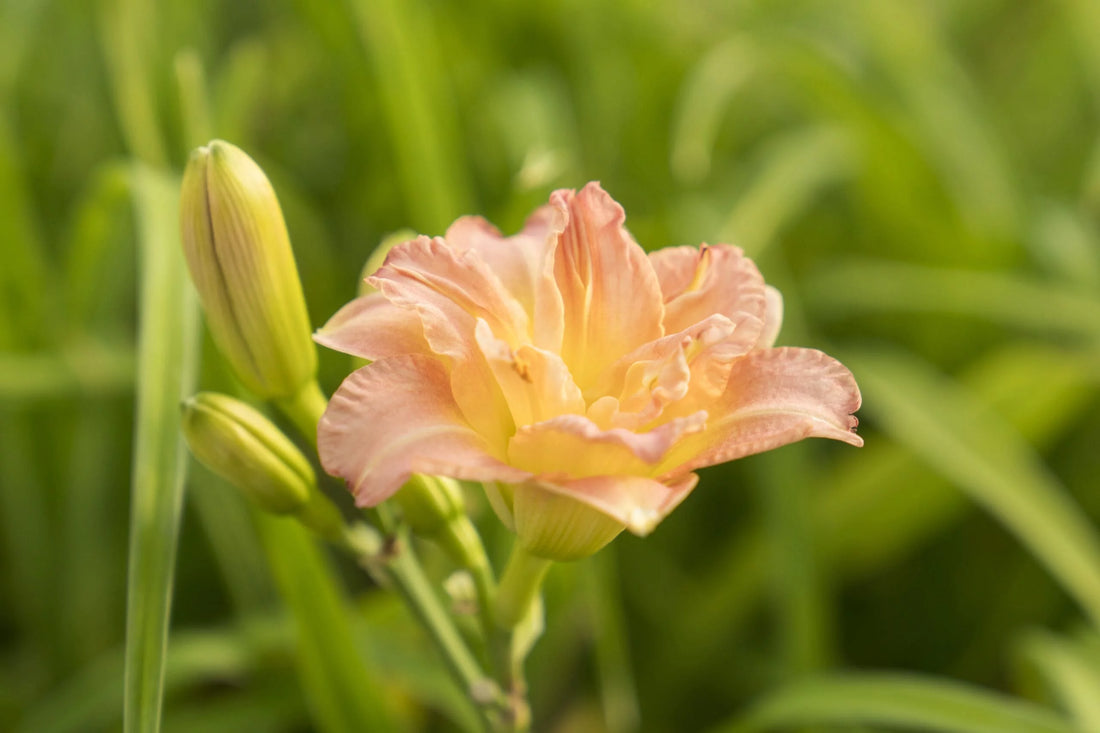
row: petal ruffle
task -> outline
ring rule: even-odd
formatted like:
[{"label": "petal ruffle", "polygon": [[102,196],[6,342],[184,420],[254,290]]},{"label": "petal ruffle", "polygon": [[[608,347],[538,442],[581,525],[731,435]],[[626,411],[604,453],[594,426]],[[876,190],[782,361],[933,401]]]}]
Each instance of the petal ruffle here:
[{"label": "petal ruffle", "polygon": [[475,337],[477,320],[484,320],[496,337],[515,347],[527,342],[527,314],[473,249],[461,252],[449,247],[442,238],[421,237],[399,245],[391,251],[385,263],[367,282],[379,289],[394,305],[415,311],[419,316],[426,340],[433,351],[450,358],[452,393],[467,422],[495,448],[503,449],[505,440],[514,430],[507,406]]},{"label": "petal ruffle", "polygon": [[765,283],[755,265],[737,246],[719,245],[686,246],[667,248],[651,252],[649,257],[659,280],[665,307],[664,327],[666,332],[674,333],[685,329],[713,314],[720,314],[732,318],[738,313],[745,313],[755,316],[763,323],[765,312]]},{"label": "petal ruffle", "polygon": [[531,325],[531,341],[537,347],[555,352],[560,349],[563,329],[562,300],[554,279],[554,252],[558,235],[564,230],[565,220],[563,213],[554,207],[544,206],[529,217],[522,231],[511,237],[503,237],[498,229],[481,217],[469,216],[460,218],[446,232],[445,239],[448,245],[459,252],[473,249],[499,278],[504,286],[524,309]]},{"label": "petal ruffle", "polygon": [[663,335],[663,310],[660,287],[652,266],[644,252],[624,228],[625,212],[597,183],[590,183],[577,194],[567,190],[554,191],[550,203],[564,213],[567,224],[560,237],[555,257],[555,278],[562,298],[565,323],[561,354],[581,389],[596,379],[604,369],[622,355]]},{"label": "petal ruffle", "polygon": [[769,348],[773,347],[777,338],[782,325],[784,309],[784,305],[782,295],[779,290],[769,284],[765,289],[765,304],[764,324],[756,348]]},{"label": "petal ruffle", "polygon": [[853,432],[859,421],[852,414],[860,407],[861,397],[853,376],[840,362],[817,350],[786,347],[754,351],[734,362],[726,391],[710,408],[710,418],[705,433],[687,437],[669,453],[662,467],[668,473],[675,474],[728,461],[775,448],[809,437],[826,437],[861,447],[863,440]]},{"label": "petal ruffle", "polygon": [[318,426],[318,450],[325,472],[346,479],[358,506],[374,506],[396,492],[412,473],[456,475],[449,469],[460,468],[467,474],[504,481],[523,480],[528,474],[510,467],[492,455],[484,440],[466,422],[452,397],[449,377],[441,364],[432,358],[418,355],[404,355],[378,361],[358,370],[348,377],[333,396]]},{"label": "petal ruffle", "polygon": [[415,311],[397,306],[390,302],[381,293],[373,293],[356,298],[341,308],[313,337],[315,342],[338,351],[373,361],[403,354],[430,354],[432,350],[425,339],[420,319]]},{"label": "petal ruffle", "polygon": [[458,359],[467,359],[477,351],[474,335],[476,319],[483,318],[496,336],[515,346],[527,341],[527,314],[475,251],[459,252],[449,247],[443,239],[423,237],[398,245],[390,253],[382,267],[367,282],[380,290],[390,302],[399,307],[412,310],[419,315],[426,339],[434,351]]},{"label": "petal ruffle", "polygon": [[580,415],[563,415],[538,424],[521,427],[509,443],[508,462],[512,466],[550,480],[608,475],[654,476],[659,465],[670,449],[687,436],[701,432],[705,427],[707,415],[703,412],[672,420],[642,434],[620,428],[603,430],[587,417]]},{"label": "petal ruffle", "polygon": [[[759,335],[760,323],[753,315],[737,313],[734,321],[723,315],[712,315],[680,332],[663,337],[644,345],[617,361],[601,375],[590,395],[594,400],[588,412],[600,425],[637,429],[664,414],[670,417],[683,416],[704,408],[724,390],[733,361],[751,350]],[[598,394],[616,398],[613,412],[608,397],[597,398]],[[667,414],[665,408],[675,405]]]}]

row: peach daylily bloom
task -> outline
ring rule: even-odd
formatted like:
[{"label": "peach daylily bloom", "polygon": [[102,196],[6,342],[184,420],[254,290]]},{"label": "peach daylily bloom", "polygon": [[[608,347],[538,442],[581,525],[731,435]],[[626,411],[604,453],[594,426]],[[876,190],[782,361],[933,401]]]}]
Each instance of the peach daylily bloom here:
[{"label": "peach daylily bloom", "polygon": [[[782,317],[782,300],[737,246],[668,247],[647,255],[624,228],[624,210],[594,182],[579,191],[557,190],[514,237],[506,237],[480,217],[459,218],[441,238],[420,237],[395,247],[368,283],[377,290],[346,305],[315,336],[317,343],[373,361],[349,376],[333,397],[319,427],[318,442],[323,468],[347,481],[359,506],[374,506],[395,493],[414,472],[485,482],[498,515],[538,552],[558,559],[589,554],[624,528],[646,535],[694,488],[698,478],[692,471],[816,436],[862,445],[854,431],[861,394],[849,370],[817,349],[772,348]],[[561,539],[573,521],[589,522],[590,543]]]}]

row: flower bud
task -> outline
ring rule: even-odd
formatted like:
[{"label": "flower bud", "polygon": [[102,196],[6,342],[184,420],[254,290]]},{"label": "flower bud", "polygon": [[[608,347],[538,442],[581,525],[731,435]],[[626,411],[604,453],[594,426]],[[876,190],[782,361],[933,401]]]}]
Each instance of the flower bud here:
[{"label": "flower bud", "polygon": [[465,509],[460,487],[453,479],[417,474],[413,474],[393,499],[400,506],[405,520],[414,533],[426,537],[433,537],[446,527],[452,520],[464,515]]},{"label": "flower bud", "polygon": [[466,513],[461,487],[455,479],[417,474],[413,474],[393,499],[401,509],[404,519],[414,533],[437,543],[461,567],[472,569],[487,567],[488,563],[480,537]]},{"label": "flower bud", "polygon": [[343,528],[343,520],[333,503],[319,491],[313,469],[301,451],[265,416],[247,404],[226,395],[206,392],[195,396],[184,403],[182,427],[191,451],[200,462],[235,486],[260,508],[270,513],[294,515],[304,524],[328,539],[339,539]]},{"label": "flower bud", "polygon": [[315,376],[317,363],[306,306],[284,220],[275,193],[260,167],[236,146],[216,140],[193,151],[183,178],[181,194],[181,232],[185,255],[214,340],[243,384],[264,399],[293,397]]},{"label": "flower bud", "polygon": [[490,505],[505,524],[516,533],[519,544],[531,555],[545,559],[560,561],[575,560],[590,556],[606,545],[625,529],[625,525],[601,511],[534,481],[511,485],[491,482],[485,484]]}]

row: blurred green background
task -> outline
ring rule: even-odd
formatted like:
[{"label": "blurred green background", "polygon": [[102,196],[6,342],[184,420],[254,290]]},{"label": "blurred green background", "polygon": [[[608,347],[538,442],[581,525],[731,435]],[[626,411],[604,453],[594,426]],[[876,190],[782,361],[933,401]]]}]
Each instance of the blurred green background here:
[{"label": "blurred green background", "polygon": [[[779,343],[821,347],[851,366],[864,391],[863,450],[814,440],[705,471],[699,489],[647,540],[624,536],[593,559],[553,570],[547,589],[549,627],[528,665],[538,731],[695,731],[732,722],[761,696],[776,695],[779,726],[789,685],[829,670],[893,670],[948,679],[1031,701],[1088,732],[1100,729],[1100,551],[1100,416],[1100,6],[1090,0],[886,0],[739,2],[347,0],[245,3],[223,0],[2,0],[0,17],[0,729],[30,733],[121,729],[130,471],[134,426],[141,246],[176,246],[171,189],[190,148],[215,135],[243,147],[268,171],[283,204],[315,327],[354,295],[360,267],[383,236],[402,227],[437,235],[459,214],[481,213],[510,233],[551,190],[597,179],[626,208],[630,230],[647,249],[705,241],[741,244],[786,297],[787,319]],[[299,677],[297,636],[277,593],[250,509],[225,485],[195,467],[187,480],[168,656],[166,731],[322,731]],[[425,640],[394,597],[336,560],[355,613],[356,640],[403,727],[453,731],[469,721]],[[210,343],[205,343],[201,386],[233,389]],[[350,367],[343,356],[322,352],[323,387],[332,391]],[[508,540],[487,512],[481,522],[499,559]]]}]

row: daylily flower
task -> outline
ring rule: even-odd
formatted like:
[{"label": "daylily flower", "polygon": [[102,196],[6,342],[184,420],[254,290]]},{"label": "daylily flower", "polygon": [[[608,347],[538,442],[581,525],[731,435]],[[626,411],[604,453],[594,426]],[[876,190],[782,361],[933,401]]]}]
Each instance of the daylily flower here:
[{"label": "daylily flower", "polygon": [[849,370],[817,349],[773,348],[782,315],[782,299],[737,246],[670,247],[647,255],[624,228],[624,210],[594,182],[579,191],[557,190],[514,237],[506,237],[480,217],[462,217],[440,238],[420,237],[396,246],[368,283],[377,290],[346,305],[314,337],[320,344],[373,361],[349,376],[333,397],[319,427],[319,452],[326,471],[346,479],[360,506],[374,506],[395,493],[414,472],[485,482],[493,507],[530,553],[557,560],[589,555],[626,528],[641,536],[651,531],[697,485],[695,470],[774,448],[808,437],[826,437],[861,446],[854,429],[861,395]]}]

